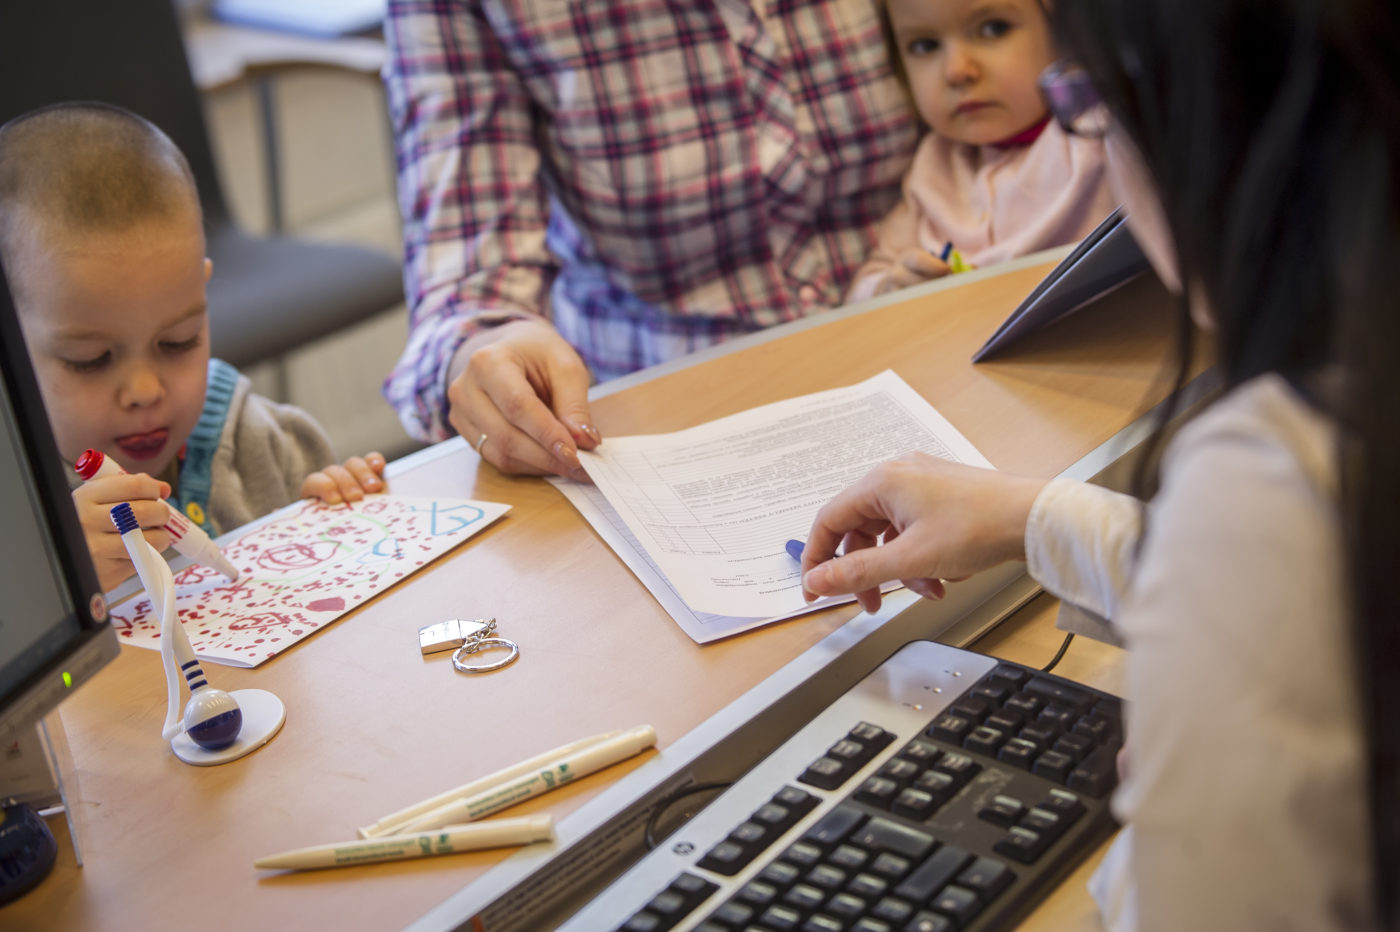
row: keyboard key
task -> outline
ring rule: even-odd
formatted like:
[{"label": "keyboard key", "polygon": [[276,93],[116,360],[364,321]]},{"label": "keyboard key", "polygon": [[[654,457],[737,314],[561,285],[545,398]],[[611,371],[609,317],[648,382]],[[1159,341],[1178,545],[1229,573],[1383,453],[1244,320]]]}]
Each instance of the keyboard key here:
[{"label": "keyboard key", "polygon": [[911,787],[902,790],[891,804],[891,811],[899,815],[922,821],[938,809],[939,801],[933,795],[923,790]]},{"label": "keyboard key", "polygon": [[1078,718],[1078,711],[1072,707],[1057,703],[1053,703],[1043,707],[1036,720],[1038,724],[1054,728],[1061,733],[1068,732]]},{"label": "keyboard key", "polygon": [[1052,788],[1044,799],[1038,804],[1039,808],[1056,813],[1067,826],[1079,818],[1086,810],[1084,805],[1073,793],[1057,788]]},{"label": "keyboard key", "polygon": [[894,738],[893,734],[884,730],[880,727],[867,722],[860,722],[848,733],[851,739],[860,741],[870,746],[876,751],[885,746]]},{"label": "keyboard key", "polygon": [[802,871],[798,868],[785,860],[775,860],[763,868],[758,874],[756,879],[770,884],[783,891],[802,876]]},{"label": "keyboard key", "polygon": [[1037,807],[1029,810],[1022,818],[1019,824],[1023,827],[1037,832],[1052,842],[1062,834],[1066,825],[1057,814]]},{"label": "keyboard key", "polygon": [[914,788],[926,792],[940,804],[947,801],[960,787],[960,782],[955,775],[936,770],[931,770],[924,773],[915,781]]},{"label": "keyboard key", "polygon": [[661,932],[670,928],[660,917],[646,911],[640,911],[629,919],[621,928],[621,932]]},{"label": "keyboard key", "polygon": [[1031,674],[1027,669],[1008,663],[1001,663],[989,674],[990,678],[1005,680],[1018,685],[1024,684],[1027,679]]},{"label": "keyboard key", "polygon": [[841,805],[827,813],[807,831],[801,840],[818,847],[823,851],[828,850],[845,839],[866,817],[860,810],[848,805]]},{"label": "keyboard key", "polygon": [[973,891],[951,883],[939,893],[930,904],[932,909],[953,919],[959,928],[967,926],[982,910],[983,904]]},{"label": "keyboard key", "polygon": [[1081,761],[1070,774],[1066,784],[1070,789],[1088,794],[1097,798],[1103,798],[1116,784],[1116,748],[1111,745],[1097,748]]},{"label": "keyboard key", "polygon": [[1014,734],[1024,725],[1025,717],[1018,712],[1012,710],[1002,709],[987,717],[983,724],[989,727],[995,728],[1008,734]]},{"label": "keyboard key", "polygon": [[1049,845],[1049,840],[1032,830],[1016,826],[1011,828],[1008,834],[994,844],[993,849],[998,853],[1003,854],[1025,864],[1032,864]]},{"label": "keyboard key", "polygon": [[1012,692],[1007,686],[998,684],[994,681],[987,681],[975,687],[972,691],[972,695],[986,700],[993,705],[999,707]]},{"label": "keyboard key", "polygon": [[986,856],[978,858],[958,875],[956,879],[958,884],[975,892],[983,903],[989,903],[1012,883],[1016,876],[1003,862]]},{"label": "keyboard key", "polygon": [[859,920],[855,925],[851,927],[850,932],[894,932],[893,927],[884,921],[870,917],[866,917]]},{"label": "keyboard key", "polygon": [[881,817],[873,817],[866,825],[851,836],[851,844],[876,852],[891,852],[916,861],[931,850],[936,843],[932,835]]},{"label": "keyboard key", "polygon": [[963,741],[963,746],[969,750],[990,756],[994,756],[997,750],[1007,737],[1006,733],[998,729],[987,726],[978,726],[969,733]]},{"label": "keyboard key", "polygon": [[873,901],[885,895],[889,885],[887,879],[868,873],[859,873],[852,878],[847,887],[847,892],[868,901]]},{"label": "keyboard key", "polygon": [[824,756],[813,762],[797,779],[801,782],[823,789],[832,790],[840,786],[854,770],[842,762],[833,758]]},{"label": "keyboard key", "polygon": [[750,906],[735,899],[728,902],[719,907],[707,920],[731,929],[742,929],[751,923],[755,915],[755,910]]},{"label": "keyboard key", "polygon": [[749,863],[751,856],[742,846],[732,841],[726,840],[716,845],[697,862],[700,867],[725,876],[733,876]]},{"label": "keyboard key", "polygon": [[1077,762],[1087,755],[1095,747],[1092,739],[1083,735],[1070,734],[1056,737],[1053,742],[1053,750],[1059,751],[1068,754]]},{"label": "keyboard key", "polygon": [[784,904],[775,904],[764,911],[759,918],[760,925],[775,932],[799,932],[802,920],[801,913]]},{"label": "keyboard key", "polygon": [[1025,693],[1016,693],[1008,698],[1004,704],[1004,709],[1017,711],[1025,718],[1033,718],[1044,704],[1041,698]]},{"label": "keyboard key", "polygon": [[1049,747],[1056,744],[1061,738],[1062,731],[1052,723],[1045,723],[1037,721],[1022,728],[1017,736],[1025,740],[1032,741],[1042,748]]},{"label": "keyboard key", "polygon": [[922,769],[919,764],[896,757],[885,762],[877,772],[878,776],[895,782],[902,785],[906,784],[917,776]]},{"label": "keyboard key", "polygon": [[848,739],[841,739],[828,750],[827,756],[846,763],[859,762],[866,754],[866,748],[863,743]]},{"label": "keyboard key", "polygon": [[646,910],[654,914],[662,920],[666,929],[671,927],[688,913],[685,898],[679,893],[668,889],[654,897],[647,905]]},{"label": "keyboard key", "polygon": [[827,915],[819,913],[808,918],[801,927],[801,932],[845,932],[846,928],[845,922]]},{"label": "keyboard key", "polygon": [[1044,751],[1034,762],[1031,769],[1033,773],[1061,783],[1065,782],[1075,763],[1075,758],[1065,752],[1053,750]]},{"label": "keyboard key", "polygon": [[886,896],[876,903],[871,912],[873,917],[889,921],[897,927],[901,927],[914,914],[915,910],[912,904],[900,898]]},{"label": "keyboard key", "polygon": [[953,714],[944,714],[934,724],[927,733],[931,736],[954,744],[961,745],[964,739],[976,726],[972,720]]},{"label": "keyboard key", "polygon": [[865,850],[846,844],[841,844],[827,857],[827,862],[833,866],[849,871],[859,870],[869,860],[870,854]]},{"label": "keyboard key", "polygon": [[951,920],[944,916],[925,910],[920,910],[905,928],[904,932],[955,932],[956,927]]},{"label": "keyboard key", "polygon": [[945,753],[935,766],[936,771],[952,775],[957,781],[960,786],[964,784],[973,776],[981,770],[981,765],[967,755],[954,752]]},{"label": "keyboard key", "polygon": [[967,719],[975,724],[980,724],[985,717],[993,711],[994,706],[985,699],[968,695],[951,704],[946,711],[950,714]]},{"label": "keyboard key", "polygon": [[895,895],[919,903],[926,902],[962,870],[972,858],[970,852],[956,845],[945,844],[911,872],[894,890]]},{"label": "keyboard key", "polygon": [[826,893],[819,888],[803,883],[798,883],[783,894],[782,901],[804,914],[809,914],[821,906],[826,901]]},{"label": "keyboard key", "polygon": [[979,817],[985,820],[1004,827],[1009,827],[1017,822],[1026,811],[1024,804],[1012,797],[1005,795],[997,795],[985,806],[978,813]]},{"label": "keyboard key", "polygon": [[779,890],[770,884],[756,880],[752,880],[740,889],[736,896],[743,902],[758,908],[763,908],[773,902],[779,894]]},{"label": "keyboard key", "polygon": [[899,756],[926,768],[936,762],[942,752],[934,745],[921,740],[915,740],[902,750]]},{"label": "keyboard key", "polygon": [[1061,680],[1044,676],[1034,676],[1024,685],[1023,690],[1030,695],[1037,696],[1047,701],[1070,707],[1078,714],[1087,710],[1097,701],[1097,697],[1086,691]]},{"label": "keyboard key", "polygon": [[855,792],[855,798],[859,800],[881,808],[888,809],[895,796],[899,793],[900,787],[895,781],[878,776],[871,776]]},{"label": "keyboard key", "polygon": [[840,890],[847,881],[847,872],[827,864],[815,866],[805,877],[803,882],[829,892]]},{"label": "keyboard key", "polygon": [[897,880],[903,877],[908,871],[912,863],[910,859],[886,852],[878,855],[870,867],[870,872],[890,880]]},{"label": "keyboard key", "polygon": [[823,908],[826,913],[839,919],[850,921],[860,918],[865,912],[869,904],[867,900],[850,893],[839,893],[827,902]]},{"label": "keyboard key", "polygon": [[1115,737],[1116,728],[1115,724],[1105,717],[1095,714],[1088,714],[1080,718],[1071,728],[1071,733],[1084,735],[1094,740],[1096,744],[1103,744]]},{"label": "keyboard key", "polygon": [[1033,742],[1020,738],[1010,738],[997,753],[997,759],[1022,770],[1029,770],[1039,751],[1039,747]]},{"label": "keyboard key", "polygon": [[799,867],[810,867],[820,862],[823,854],[822,848],[808,842],[800,841],[790,846],[783,854],[785,860]]}]

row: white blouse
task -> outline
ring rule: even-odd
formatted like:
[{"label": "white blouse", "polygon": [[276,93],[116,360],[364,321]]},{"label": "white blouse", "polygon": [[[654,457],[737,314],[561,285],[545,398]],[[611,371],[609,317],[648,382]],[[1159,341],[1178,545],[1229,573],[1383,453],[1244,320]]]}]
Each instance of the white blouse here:
[{"label": "white blouse", "polygon": [[1055,480],[1037,497],[1025,535],[1031,575],[1068,604],[1061,625],[1129,647],[1126,682],[1127,775],[1113,798],[1114,813],[1127,826],[1090,885],[1111,930],[1319,930],[1368,927],[1373,923],[1365,793],[1365,749],[1356,696],[1345,570],[1339,521],[1334,427],[1278,377],[1266,375],[1237,388],[1184,428],[1164,455],[1161,490],[1145,511],[1129,496],[1066,480]]}]

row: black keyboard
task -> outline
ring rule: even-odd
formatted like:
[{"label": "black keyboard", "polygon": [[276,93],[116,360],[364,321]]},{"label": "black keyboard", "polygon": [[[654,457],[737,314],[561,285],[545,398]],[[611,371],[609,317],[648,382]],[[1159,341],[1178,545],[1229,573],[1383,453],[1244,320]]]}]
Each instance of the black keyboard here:
[{"label": "black keyboard", "polygon": [[1121,700],[1056,676],[939,643],[911,642],[852,688],[653,850],[561,928],[573,930],[744,932],[985,932],[1011,928],[1116,827],[1107,807],[1123,737]]}]

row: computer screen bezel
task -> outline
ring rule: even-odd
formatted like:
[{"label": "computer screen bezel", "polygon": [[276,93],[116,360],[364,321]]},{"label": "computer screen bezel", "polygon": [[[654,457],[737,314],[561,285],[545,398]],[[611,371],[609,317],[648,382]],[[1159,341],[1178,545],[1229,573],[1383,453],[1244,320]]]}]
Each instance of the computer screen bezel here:
[{"label": "computer screen bezel", "polygon": [[65,478],[65,470],[32,367],[4,269],[0,266],[0,376],[10,403],[50,537],[77,626],[75,634],[40,660],[33,671],[0,696],[0,740],[44,717],[60,700],[120,653],[120,644],[108,621],[107,606]]}]

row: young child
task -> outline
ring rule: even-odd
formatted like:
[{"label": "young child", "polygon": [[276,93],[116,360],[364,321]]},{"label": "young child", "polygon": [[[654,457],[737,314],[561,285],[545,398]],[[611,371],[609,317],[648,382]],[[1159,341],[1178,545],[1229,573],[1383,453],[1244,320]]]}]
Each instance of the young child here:
[{"label": "young child", "polygon": [[210,355],[205,288],[213,267],[204,254],[202,217],[194,180],[182,153],[159,129],[132,113],[102,104],[68,103],[35,111],[0,127],[0,256],[61,454],[71,464],[89,447],[114,458],[129,473],[92,480],[74,490],[74,498],[102,586],[108,590],[134,572],[109,515],[112,504],[129,501],[150,542],[161,551],[169,545],[163,497],[213,535],[239,525],[304,495],[332,503],[383,490],[384,458],[375,452],[334,466],[326,433],[303,411],[250,393],[248,379]]},{"label": "young child", "polygon": [[887,30],[919,114],[931,130],[922,140],[905,181],[903,200],[882,223],[874,252],[852,281],[848,302],[882,294],[969,267],[987,265],[1082,239],[1117,206],[1105,182],[1103,140],[1071,136],[1050,120],[1037,86],[1038,77],[1056,59],[1044,0],[884,0]]}]

